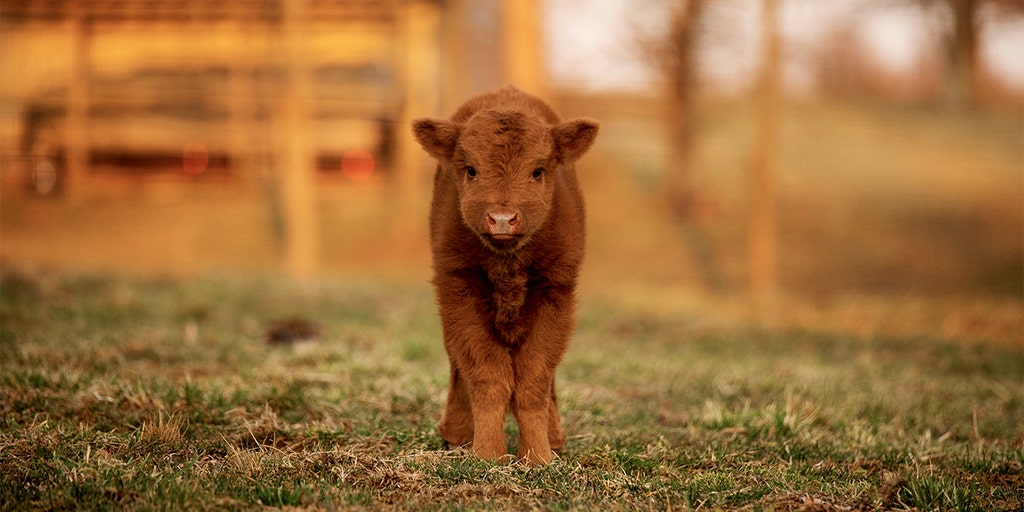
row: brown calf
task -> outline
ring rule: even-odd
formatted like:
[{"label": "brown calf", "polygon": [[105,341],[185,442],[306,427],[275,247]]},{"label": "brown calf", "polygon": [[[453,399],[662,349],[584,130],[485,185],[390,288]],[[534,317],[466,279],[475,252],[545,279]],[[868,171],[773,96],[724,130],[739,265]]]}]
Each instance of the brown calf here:
[{"label": "brown calf", "polygon": [[511,86],[472,98],[448,120],[418,119],[412,124],[416,139],[438,163],[434,184],[430,223],[435,288],[451,372],[446,410],[439,429],[444,440],[453,446],[469,445],[480,458],[497,459],[508,455],[503,430],[509,408],[519,425],[518,457],[536,463],[548,463],[565,442],[556,402],[554,375],[575,326],[575,287],[584,252],[584,206],[573,163],[591,147],[600,124],[586,117],[562,122],[549,105]]}]

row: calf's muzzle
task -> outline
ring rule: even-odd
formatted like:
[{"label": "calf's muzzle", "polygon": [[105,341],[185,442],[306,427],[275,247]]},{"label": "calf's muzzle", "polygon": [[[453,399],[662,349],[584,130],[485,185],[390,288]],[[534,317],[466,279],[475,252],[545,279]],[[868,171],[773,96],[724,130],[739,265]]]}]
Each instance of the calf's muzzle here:
[{"label": "calf's muzzle", "polygon": [[490,209],[486,214],[486,225],[488,234],[492,236],[505,236],[518,235],[520,226],[520,214],[518,211],[504,208]]}]

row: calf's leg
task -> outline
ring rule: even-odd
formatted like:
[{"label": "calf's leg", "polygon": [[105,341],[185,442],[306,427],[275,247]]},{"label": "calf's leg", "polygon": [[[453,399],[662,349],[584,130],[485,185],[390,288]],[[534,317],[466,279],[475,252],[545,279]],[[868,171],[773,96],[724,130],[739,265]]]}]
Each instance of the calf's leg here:
[{"label": "calf's leg", "polygon": [[566,438],[561,428],[560,414],[558,408],[554,379],[553,377],[551,386],[548,419],[548,439],[552,450],[556,452],[560,451],[564,445]]},{"label": "calf's leg", "polygon": [[550,406],[550,397],[549,393],[551,378],[551,374],[543,368],[533,368],[530,361],[516,365],[516,384],[512,399],[512,410],[519,427],[518,458],[534,463],[547,464],[554,458],[548,436],[548,429]]},{"label": "calf's leg", "polygon": [[498,459],[507,455],[504,431],[505,418],[512,395],[512,372],[511,364],[490,364],[482,365],[479,360],[471,371],[466,372],[473,422],[473,449],[477,456],[486,459]]},{"label": "calf's leg", "polygon": [[439,428],[441,436],[449,446],[465,446],[473,442],[473,418],[469,394],[466,381],[461,375],[456,365],[452,362],[450,372],[450,383],[445,412]]},{"label": "calf's leg", "polygon": [[505,416],[511,399],[513,377],[511,357],[507,347],[495,341],[486,328],[487,321],[482,312],[486,311],[486,299],[467,300],[466,291],[474,288],[473,284],[449,275],[442,274],[435,277],[445,345],[453,369],[446,415],[441,425],[442,436],[450,442],[461,443],[471,437],[473,451],[482,458],[496,459],[507,455],[504,433]]},{"label": "calf's leg", "polygon": [[553,449],[560,449],[564,443],[564,436],[561,431],[554,391],[555,370],[566,350],[574,324],[571,307],[563,307],[571,303],[571,290],[566,293],[553,292],[537,311],[532,332],[512,354],[513,365],[515,372],[515,386],[513,394],[512,409],[518,423],[520,432],[518,457],[534,463],[547,464],[553,459]]},{"label": "calf's leg", "polygon": [[564,440],[560,431],[557,407],[553,396],[555,368],[564,350],[564,344],[558,343],[558,339],[529,338],[513,356],[513,365],[515,372],[515,386],[512,399],[512,410],[519,427],[518,457],[530,462],[545,464],[553,459],[553,448],[560,448]]}]

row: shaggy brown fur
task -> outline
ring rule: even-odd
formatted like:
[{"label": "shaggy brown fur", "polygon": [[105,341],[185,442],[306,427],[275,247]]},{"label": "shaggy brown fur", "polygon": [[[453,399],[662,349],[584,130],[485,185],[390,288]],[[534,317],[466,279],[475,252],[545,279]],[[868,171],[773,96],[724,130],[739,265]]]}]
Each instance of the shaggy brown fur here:
[{"label": "shaggy brown fur", "polygon": [[419,119],[412,124],[416,139],[439,163],[435,177],[430,223],[435,288],[451,372],[446,410],[439,430],[449,445],[470,445],[478,456],[494,460],[508,455],[503,430],[509,408],[519,425],[518,457],[536,463],[548,463],[565,442],[556,402],[554,375],[575,326],[575,288],[584,250],[584,206],[573,163],[589,149],[597,134],[600,124],[585,117],[563,122],[546,103],[511,86],[470,99],[449,120]]}]

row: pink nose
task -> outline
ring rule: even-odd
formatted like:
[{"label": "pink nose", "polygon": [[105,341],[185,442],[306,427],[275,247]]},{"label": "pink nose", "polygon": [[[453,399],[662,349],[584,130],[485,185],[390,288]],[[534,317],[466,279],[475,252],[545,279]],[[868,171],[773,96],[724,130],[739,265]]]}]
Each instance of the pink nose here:
[{"label": "pink nose", "polygon": [[511,235],[516,233],[519,222],[519,214],[517,211],[503,210],[496,210],[494,211],[489,211],[486,216],[488,232],[492,235]]}]

